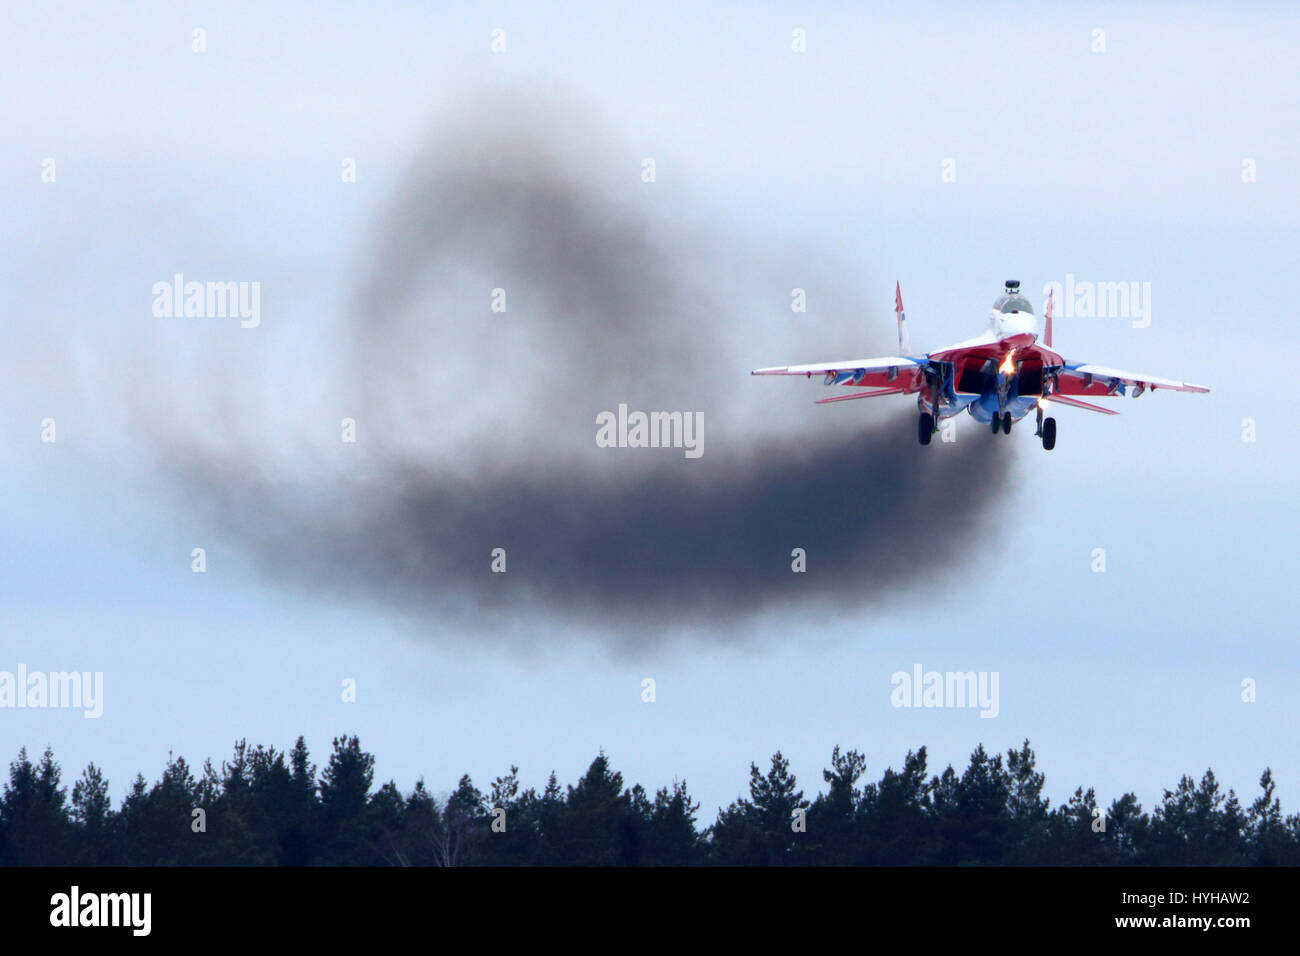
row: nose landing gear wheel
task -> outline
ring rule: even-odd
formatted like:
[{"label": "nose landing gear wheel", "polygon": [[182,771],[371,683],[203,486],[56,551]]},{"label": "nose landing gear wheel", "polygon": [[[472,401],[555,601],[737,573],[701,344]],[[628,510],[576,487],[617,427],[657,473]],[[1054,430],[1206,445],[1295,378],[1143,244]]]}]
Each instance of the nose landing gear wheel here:
[{"label": "nose landing gear wheel", "polygon": [[1010,434],[1012,424],[1012,420],[1010,412],[1005,412],[1002,417],[1002,430],[1004,434]]},{"label": "nose landing gear wheel", "polygon": [[992,434],[994,435],[998,434],[1001,426],[1000,415],[994,413],[992,417],[990,425]]},{"label": "nose landing gear wheel", "polygon": [[1044,449],[1049,451],[1054,448],[1056,441],[1056,423],[1054,418],[1048,417],[1043,421],[1042,443]]},{"label": "nose landing gear wheel", "polygon": [[919,417],[918,428],[918,439],[921,445],[926,445],[930,444],[934,429],[934,421],[932,416],[928,413],[922,412]]}]

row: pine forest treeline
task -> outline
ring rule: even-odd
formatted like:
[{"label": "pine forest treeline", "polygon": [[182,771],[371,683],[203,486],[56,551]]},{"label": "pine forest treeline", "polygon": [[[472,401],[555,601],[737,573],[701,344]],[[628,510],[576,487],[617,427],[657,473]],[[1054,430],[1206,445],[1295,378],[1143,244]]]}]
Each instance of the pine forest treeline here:
[{"label": "pine forest treeline", "polygon": [[1003,755],[976,748],[965,771],[928,772],[926,748],[907,753],[901,768],[865,784],[866,760],[858,751],[833,750],[820,793],[805,795],[779,751],[764,772],[751,764],[747,792],[707,823],[682,780],[652,792],[626,783],[601,752],[577,783],[561,786],[553,772],[542,790],[521,789],[515,766],[481,791],[466,774],[451,792],[434,793],[421,780],[406,794],[391,781],[374,787],[374,760],[355,736],[341,736],[319,773],[301,736],[290,751],[238,742],[230,759],[195,771],[181,756],[170,759],[156,783],[138,775],[120,806],[113,806],[104,774],[92,763],[69,787],[51,751],[34,761],[24,749],[11,764],[0,804],[0,865],[248,865],[252,866],[643,865],[1300,865],[1300,815],[1283,816],[1270,770],[1262,772],[1259,795],[1245,806],[1207,770],[1198,782],[1186,776],[1148,813],[1130,792],[1101,807],[1093,790],[1079,788],[1064,805],[1050,805],[1028,741]]}]

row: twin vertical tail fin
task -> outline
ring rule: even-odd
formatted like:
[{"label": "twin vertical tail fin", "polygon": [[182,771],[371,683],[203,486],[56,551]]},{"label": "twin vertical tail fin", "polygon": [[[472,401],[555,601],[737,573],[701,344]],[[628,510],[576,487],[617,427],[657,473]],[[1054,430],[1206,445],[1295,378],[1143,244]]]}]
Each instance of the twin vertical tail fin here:
[{"label": "twin vertical tail fin", "polygon": [[901,285],[896,281],[896,304],[895,309],[897,316],[899,343],[899,356],[910,356],[910,341],[901,295]]},{"label": "twin vertical tail fin", "polygon": [[1054,289],[1050,289],[1045,308],[1045,327],[1044,344],[1050,348],[1053,344],[1053,301]]}]

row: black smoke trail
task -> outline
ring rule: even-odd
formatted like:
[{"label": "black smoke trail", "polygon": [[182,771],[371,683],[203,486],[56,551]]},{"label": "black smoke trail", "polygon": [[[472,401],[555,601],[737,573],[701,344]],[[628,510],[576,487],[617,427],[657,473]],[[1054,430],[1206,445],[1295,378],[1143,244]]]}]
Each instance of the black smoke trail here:
[{"label": "black smoke trail", "polygon": [[[247,465],[248,454],[195,446],[174,461],[192,498],[215,507],[224,530],[254,555],[269,576],[435,622],[456,622],[526,634],[564,624],[600,632],[616,644],[685,628],[727,636],[777,608],[802,608],[833,618],[918,586],[939,585],[946,569],[978,552],[980,533],[1008,477],[1008,446],[979,432],[921,449],[915,439],[912,400],[890,399],[889,411],[809,405],[824,393],[802,379],[751,379],[752,365],[835,358],[836,346],[805,342],[799,355],[754,347],[753,290],[760,268],[737,265],[744,255],[714,235],[666,221],[642,200],[610,186],[602,134],[536,109],[512,108],[495,100],[439,125],[380,220],[361,281],[342,321],[339,365],[321,371],[357,423],[357,446],[314,456],[312,467],[273,479]],[[703,412],[704,454],[689,460],[680,449],[608,449],[595,446],[596,415],[624,403],[633,409]],[[806,549],[807,573],[791,572],[793,548]],[[507,573],[492,573],[490,552],[505,549]],[[495,288],[505,292],[506,312],[488,308]]]}]

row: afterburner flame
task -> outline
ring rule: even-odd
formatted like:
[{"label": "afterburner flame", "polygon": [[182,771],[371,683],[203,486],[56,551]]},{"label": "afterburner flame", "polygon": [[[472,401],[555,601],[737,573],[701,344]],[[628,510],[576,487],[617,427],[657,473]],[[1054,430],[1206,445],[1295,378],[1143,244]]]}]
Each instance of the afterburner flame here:
[{"label": "afterburner flame", "polygon": [[1007,355],[999,367],[1000,374],[1009,375],[1013,374],[1015,370],[1014,359],[1016,349],[1012,349]]}]

